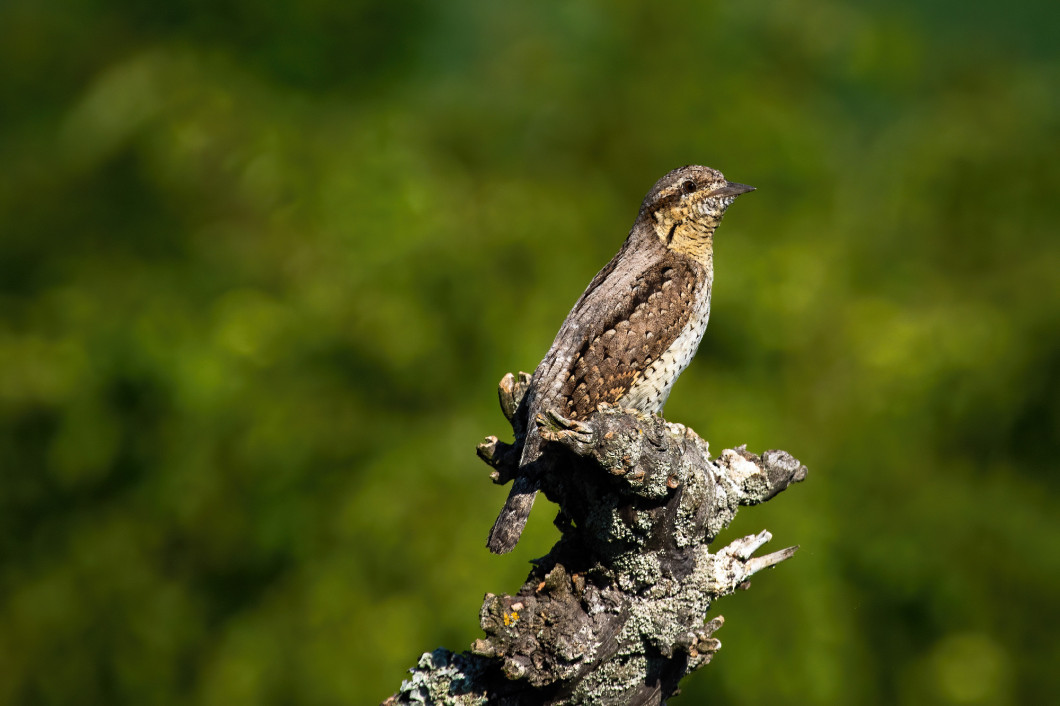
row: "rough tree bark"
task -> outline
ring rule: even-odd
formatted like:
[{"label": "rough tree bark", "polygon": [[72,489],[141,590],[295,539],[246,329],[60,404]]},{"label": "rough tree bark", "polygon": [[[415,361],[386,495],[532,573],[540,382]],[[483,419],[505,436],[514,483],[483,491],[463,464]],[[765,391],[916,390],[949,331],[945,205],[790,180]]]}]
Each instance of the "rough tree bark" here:
[{"label": "rough tree bark", "polygon": [[[759,457],[741,448],[725,450],[712,462],[707,443],[690,429],[655,416],[604,406],[585,422],[573,422],[554,415],[537,418],[556,460],[542,479],[542,491],[561,507],[556,522],[563,536],[546,556],[536,561],[526,582],[514,596],[486,594],[479,618],[486,637],[476,640],[469,651],[457,654],[442,648],[423,655],[402,688],[384,704],[661,704],[676,692],[680,679],[710,661],[721,643],[713,636],[724,618],[705,619],[712,601],[743,586],[752,575],[793,556],[796,546],[755,558],[754,553],[772,538],[768,531],[738,539],[714,554],[707,546],[732,520],[739,506],[762,503],[806,476],[806,468],[785,451],[767,451]],[[492,479],[501,485],[513,479],[518,456],[514,447],[489,436],[478,448],[479,456],[493,467]],[[501,407],[510,422],[530,378],[524,373],[506,376],[500,386]]]}]

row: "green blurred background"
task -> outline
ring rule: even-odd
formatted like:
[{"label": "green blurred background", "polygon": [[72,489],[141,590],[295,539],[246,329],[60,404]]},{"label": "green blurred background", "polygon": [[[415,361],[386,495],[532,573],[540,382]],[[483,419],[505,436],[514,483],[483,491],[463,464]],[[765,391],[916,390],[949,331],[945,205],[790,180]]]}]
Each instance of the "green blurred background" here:
[{"label": "green blurred background", "polygon": [[483,592],[513,591],[556,537],[547,503],[541,502],[516,553],[493,558],[483,543],[503,496],[473,452],[485,434],[509,435],[494,394],[503,373],[534,368],[576,296],[621,244],[646,190],[671,167],[702,162],[760,189],[732,209],[718,236],[713,316],[703,347],[673,394],[666,416],[694,427],[714,447],[786,448],[811,467],[810,480],[761,507],[744,510],[723,539],[771,528],[776,548],[799,542],[799,556],[722,603],[724,648],[711,666],[688,680],[676,704],[1043,704],[1060,693],[1060,483],[1056,471],[1060,397],[1060,69],[1055,2],[772,0],[671,4],[612,2],[517,3],[337,0],[262,3],[3,0],[0,12],[0,704],[361,704],[385,699],[424,650],[470,645]]}]

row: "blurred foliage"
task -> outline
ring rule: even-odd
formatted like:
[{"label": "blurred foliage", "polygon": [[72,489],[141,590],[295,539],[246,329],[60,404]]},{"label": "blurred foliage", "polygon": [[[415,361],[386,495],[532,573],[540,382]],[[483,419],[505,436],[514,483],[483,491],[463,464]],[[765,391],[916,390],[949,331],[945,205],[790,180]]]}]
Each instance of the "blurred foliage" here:
[{"label": "blurred foliage", "polygon": [[506,431],[493,391],[504,372],[535,367],[575,297],[622,241],[643,195],[664,171],[703,162],[760,189],[735,205],[718,235],[713,320],[697,360],[678,384],[666,416],[691,425],[715,446],[785,447],[811,467],[810,481],[765,506],[743,511],[728,537],[770,527],[778,544],[801,543],[799,557],[723,603],[725,648],[674,703],[1043,704],[1060,692],[1057,593],[1060,589],[1060,480],[1055,473],[1060,401],[1060,95],[1056,3],[767,1],[657,5],[620,2],[531,3],[320,0],[269,3],[4,0],[0,12],[0,704],[341,704],[377,702],[393,691],[420,653],[440,645],[461,650],[476,637],[481,594],[514,589],[556,535],[542,500],[516,553],[492,558],[483,543],[503,496],[472,451],[483,435]]}]

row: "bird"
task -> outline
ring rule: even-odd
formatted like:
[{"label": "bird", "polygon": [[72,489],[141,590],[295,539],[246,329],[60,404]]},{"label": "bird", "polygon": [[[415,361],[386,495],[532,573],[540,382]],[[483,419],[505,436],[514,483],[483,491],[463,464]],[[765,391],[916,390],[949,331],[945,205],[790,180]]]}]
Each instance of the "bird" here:
[{"label": "bird", "polygon": [[645,196],[631,230],[618,253],[600,270],[571,309],[543,360],[535,369],[515,417],[516,442],[522,441],[518,468],[511,491],[490,532],[487,548],[498,555],[511,551],[520,538],[537,493],[545,443],[535,422],[539,414],[556,414],[573,422],[584,421],[603,403],[660,415],[678,377],[691,362],[707,327],[713,278],[713,236],[725,213],[739,195],[755,190],[752,186],[728,181],[719,170],[691,164],[665,174]]}]

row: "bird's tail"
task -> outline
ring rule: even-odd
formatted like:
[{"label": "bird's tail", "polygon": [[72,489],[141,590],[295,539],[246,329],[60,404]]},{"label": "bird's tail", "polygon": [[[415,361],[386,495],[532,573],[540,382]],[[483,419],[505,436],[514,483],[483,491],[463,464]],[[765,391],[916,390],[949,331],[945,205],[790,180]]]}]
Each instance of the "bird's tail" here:
[{"label": "bird's tail", "polygon": [[518,542],[529,517],[538,489],[538,482],[535,474],[524,473],[516,477],[504,506],[501,510],[490,532],[487,546],[492,553],[499,554],[510,552]]}]

